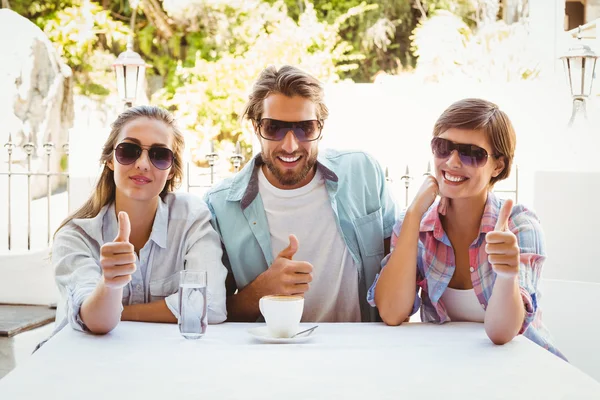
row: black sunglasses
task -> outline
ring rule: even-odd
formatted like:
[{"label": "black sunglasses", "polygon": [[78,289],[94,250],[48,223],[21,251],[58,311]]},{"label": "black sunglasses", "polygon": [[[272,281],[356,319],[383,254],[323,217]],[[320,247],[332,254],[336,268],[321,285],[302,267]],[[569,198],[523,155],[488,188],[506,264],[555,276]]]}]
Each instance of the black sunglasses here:
[{"label": "black sunglasses", "polygon": [[[488,157],[491,157],[486,150],[478,146],[470,144],[459,144],[440,137],[434,137],[431,142],[432,151],[435,157],[444,159],[450,157],[451,153],[456,150],[462,164],[473,167],[482,167],[487,163]],[[493,157],[498,157],[495,155],[490,155]]]},{"label": "black sunglasses", "polygon": [[[129,165],[134,163],[141,155],[144,148],[138,144],[126,142],[122,142],[117,145],[114,150],[115,152],[115,157],[118,162],[123,165]],[[165,170],[171,167],[173,163],[174,157],[173,151],[165,147],[153,146],[147,148],[149,160],[158,170]]]},{"label": "black sunglasses", "polygon": [[259,135],[265,140],[276,141],[282,141],[289,131],[293,131],[294,134],[299,142],[308,142],[320,139],[323,126],[322,122],[318,120],[309,120],[292,122],[284,121],[268,118],[263,118],[256,121]]}]

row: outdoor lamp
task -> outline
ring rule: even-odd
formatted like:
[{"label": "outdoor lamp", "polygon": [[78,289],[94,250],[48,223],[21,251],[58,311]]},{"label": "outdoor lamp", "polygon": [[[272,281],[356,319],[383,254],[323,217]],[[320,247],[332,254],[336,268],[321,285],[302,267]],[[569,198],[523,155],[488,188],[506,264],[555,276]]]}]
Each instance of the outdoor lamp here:
[{"label": "outdoor lamp", "polygon": [[121,53],[113,65],[115,70],[118,92],[120,97],[125,103],[125,107],[131,107],[137,97],[138,90],[144,87],[145,72],[147,67],[149,67],[137,52],[133,51],[133,38],[130,36],[127,46],[127,50]]},{"label": "outdoor lamp", "polygon": [[599,56],[587,45],[583,44],[581,40],[581,29],[580,27],[575,44],[561,57],[565,70],[567,79],[573,100],[573,108],[570,123],[572,123],[578,110],[582,108],[583,114],[587,117],[585,102],[591,93],[595,70],[597,60]]}]

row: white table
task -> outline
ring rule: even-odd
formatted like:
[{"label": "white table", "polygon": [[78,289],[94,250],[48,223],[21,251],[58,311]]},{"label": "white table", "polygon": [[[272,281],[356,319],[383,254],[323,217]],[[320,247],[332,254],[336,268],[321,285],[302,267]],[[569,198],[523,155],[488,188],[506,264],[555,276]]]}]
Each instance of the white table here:
[{"label": "white table", "polygon": [[137,399],[316,399],[485,399],[600,399],[600,383],[521,336],[504,346],[494,346],[485,335],[482,324],[406,324],[399,327],[388,327],[382,324],[320,324],[312,341],[304,344],[263,344],[254,340],[246,331],[252,324],[226,324],[209,327],[205,337],[197,341],[187,341],[180,336],[176,326],[125,322],[107,336],[95,336],[64,329],[24,363],[0,381],[0,399]]}]

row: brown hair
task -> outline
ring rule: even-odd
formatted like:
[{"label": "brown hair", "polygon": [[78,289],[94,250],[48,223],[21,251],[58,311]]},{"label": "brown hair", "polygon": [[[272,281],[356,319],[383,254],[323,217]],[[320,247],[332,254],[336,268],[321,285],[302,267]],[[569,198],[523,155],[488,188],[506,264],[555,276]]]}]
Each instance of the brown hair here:
[{"label": "brown hair", "polygon": [[328,116],[329,112],[324,102],[324,88],[319,80],[307,73],[293,66],[285,65],[278,69],[274,66],[270,66],[263,70],[257,80],[254,84],[243,114],[241,115],[251,120],[259,120],[263,112],[263,102],[265,98],[274,93],[279,93],[289,97],[298,96],[309,99],[317,105],[317,119],[321,121],[325,120]]},{"label": "brown hair", "polygon": [[490,181],[490,186],[492,186],[497,182],[507,178],[511,170],[516,144],[516,135],[512,124],[506,113],[499,109],[497,105],[493,103],[482,99],[472,98],[467,98],[454,103],[445,110],[436,122],[433,131],[433,136],[437,137],[449,129],[453,128],[471,130],[480,130],[484,132],[492,147],[490,156],[497,158],[503,157],[505,162],[505,166],[501,173],[496,177],[492,177]]},{"label": "brown hair", "polygon": [[94,218],[104,206],[114,201],[116,190],[114,179],[114,172],[108,167],[107,163],[112,160],[113,151],[123,127],[128,123],[139,118],[146,118],[161,121],[171,128],[173,135],[173,141],[172,150],[174,154],[173,164],[171,168],[171,178],[166,183],[160,195],[162,196],[178,188],[183,176],[183,168],[182,157],[184,146],[184,138],[176,124],[175,119],[171,113],[159,107],[142,105],[130,108],[120,114],[111,125],[111,131],[104,145],[100,160],[103,168],[92,195],[81,207],[65,219],[57,230],[58,231],[73,219],[86,218]]}]

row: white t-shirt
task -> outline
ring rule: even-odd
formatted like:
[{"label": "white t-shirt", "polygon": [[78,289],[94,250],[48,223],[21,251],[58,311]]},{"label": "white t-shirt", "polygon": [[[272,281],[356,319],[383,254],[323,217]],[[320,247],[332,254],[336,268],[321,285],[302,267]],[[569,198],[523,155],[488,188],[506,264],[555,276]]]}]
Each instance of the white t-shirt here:
[{"label": "white t-shirt", "polygon": [[276,188],[268,181],[261,168],[259,172],[259,192],[262,199],[268,222],[274,259],[289,243],[289,235],[293,234],[298,238],[299,248],[293,259],[311,263],[313,267],[313,280],[309,285],[309,290],[305,294],[302,322],[360,322],[361,318],[358,294],[358,271],[338,228],[323,177],[318,170],[310,183],[298,189],[284,190]]}]

